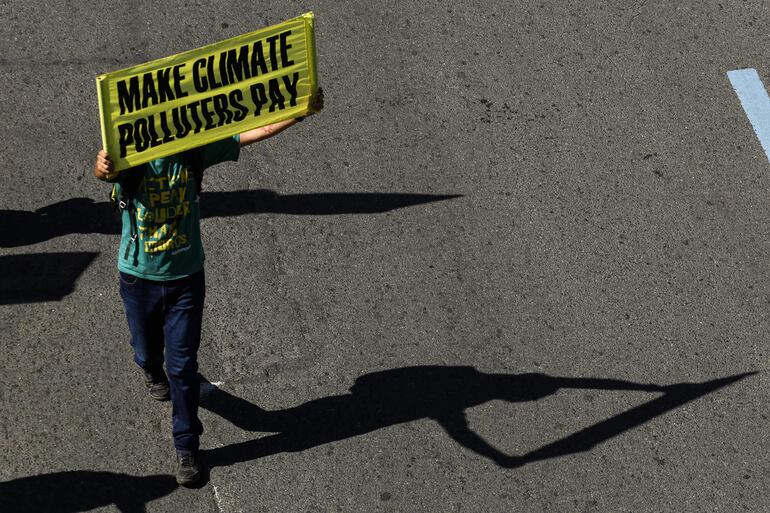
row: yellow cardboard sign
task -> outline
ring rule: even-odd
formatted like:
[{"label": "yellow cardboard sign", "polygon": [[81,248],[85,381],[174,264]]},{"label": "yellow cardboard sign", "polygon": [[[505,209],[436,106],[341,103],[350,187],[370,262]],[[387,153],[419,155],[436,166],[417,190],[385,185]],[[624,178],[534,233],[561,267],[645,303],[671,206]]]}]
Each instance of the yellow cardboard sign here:
[{"label": "yellow cardboard sign", "polygon": [[244,131],[306,114],[309,110],[310,101],[317,88],[313,17],[312,12],[279,24],[199,48],[118,71],[100,75],[96,78],[103,145],[114,163],[116,170],[120,170],[222,139]]}]

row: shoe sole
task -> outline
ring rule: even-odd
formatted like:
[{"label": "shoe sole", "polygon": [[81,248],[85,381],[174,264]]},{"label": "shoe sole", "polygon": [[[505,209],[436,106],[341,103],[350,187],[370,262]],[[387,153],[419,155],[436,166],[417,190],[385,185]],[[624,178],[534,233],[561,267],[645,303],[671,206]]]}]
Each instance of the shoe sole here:
[{"label": "shoe sole", "polygon": [[166,401],[170,399],[170,389],[167,383],[165,387],[153,389],[153,384],[146,384],[148,392],[151,398],[157,401]]},{"label": "shoe sole", "polygon": [[176,477],[176,481],[179,485],[184,486],[193,486],[201,482],[202,475],[202,471],[200,469],[194,476],[187,478],[180,478],[179,474]]},{"label": "shoe sole", "polygon": [[195,485],[199,483],[200,481],[200,474],[196,477],[191,479],[184,480],[186,479],[181,479],[177,478],[176,481],[180,486],[185,486],[187,487]]}]

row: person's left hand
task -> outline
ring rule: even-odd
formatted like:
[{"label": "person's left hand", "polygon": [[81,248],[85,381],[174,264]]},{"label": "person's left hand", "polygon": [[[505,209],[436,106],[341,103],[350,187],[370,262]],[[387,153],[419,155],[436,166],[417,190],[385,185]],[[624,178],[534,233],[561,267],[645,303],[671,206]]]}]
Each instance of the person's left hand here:
[{"label": "person's left hand", "polygon": [[323,109],[324,105],[324,96],[323,89],[319,87],[315,95],[311,100],[310,104],[310,109],[307,115],[312,115],[318,112]]}]

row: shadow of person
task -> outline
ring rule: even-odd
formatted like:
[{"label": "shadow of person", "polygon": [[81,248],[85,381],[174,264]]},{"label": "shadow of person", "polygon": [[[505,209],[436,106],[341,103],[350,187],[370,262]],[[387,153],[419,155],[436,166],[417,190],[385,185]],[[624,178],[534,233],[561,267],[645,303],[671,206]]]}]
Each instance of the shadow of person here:
[{"label": "shadow of person", "polygon": [[92,252],[61,252],[57,253],[40,253],[0,256],[0,305],[54,301],[59,301],[74,291],[78,279],[99,254]]},{"label": "shadow of person", "polygon": [[[270,190],[260,189],[217,192],[203,192],[200,201],[202,218],[219,217],[231,217],[254,213],[270,213],[292,215],[315,215],[366,214],[381,213],[396,209],[461,197],[461,195],[443,195],[388,193],[311,193],[291,195],[282,195]],[[120,234],[120,223],[113,216],[112,210],[108,202],[96,202],[89,198],[73,198],[43,207],[32,212],[16,210],[0,210],[0,247],[15,247],[33,244],[61,236],[76,233]]]},{"label": "shadow of person", "polygon": [[108,202],[96,202],[92,199],[80,197],[64,200],[38,209],[32,212],[16,210],[0,210],[0,224],[3,228],[0,232],[0,247],[16,247],[38,243],[68,234],[81,233],[120,234],[120,224],[113,218]]},{"label": "shadow of person", "polygon": [[169,475],[134,476],[120,473],[87,471],[68,471],[26,477],[0,483],[0,511],[10,513],[69,513],[82,512],[114,504],[121,513],[144,513],[146,503],[169,494],[178,487],[174,477]]},{"label": "shadow of person", "polygon": [[[363,434],[392,425],[428,418],[437,421],[450,437],[464,447],[490,459],[502,467],[517,467],[530,462],[588,450],[594,446],[689,401],[744,378],[745,374],[702,383],[662,386],[611,379],[555,377],[537,373],[521,374],[487,374],[465,366],[418,366],[374,372],[358,378],[348,394],[321,398],[285,410],[267,411],[208,384],[209,393],[202,395],[201,406],[245,430],[276,433],[261,438],[203,452],[207,464],[213,467],[230,465],[282,452],[294,452]],[[663,396],[523,455],[511,456],[504,454],[470,429],[465,414],[466,409],[493,400],[515,402],[536,401],[552,394],[561,388],[661,392]]]}]

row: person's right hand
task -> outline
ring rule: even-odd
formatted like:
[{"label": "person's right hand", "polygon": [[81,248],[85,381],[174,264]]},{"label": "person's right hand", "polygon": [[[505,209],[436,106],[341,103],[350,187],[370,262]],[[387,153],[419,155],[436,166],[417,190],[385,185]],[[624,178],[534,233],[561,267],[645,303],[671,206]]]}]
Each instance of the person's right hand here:
[{"label": "person's right hand", "polygon": [[112,161],[106,151],[102,149],[97,154],[93,173],[96,178],[103,181],[111,181],[117,174],[114,169]]}]

